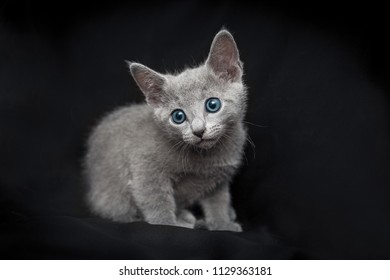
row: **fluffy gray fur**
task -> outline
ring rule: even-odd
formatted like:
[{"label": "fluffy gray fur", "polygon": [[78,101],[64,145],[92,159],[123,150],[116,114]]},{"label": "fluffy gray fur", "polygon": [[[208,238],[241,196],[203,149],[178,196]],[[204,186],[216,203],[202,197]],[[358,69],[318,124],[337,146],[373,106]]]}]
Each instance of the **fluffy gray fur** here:
[{"label": "fluffy gray fur", "polygon": [[[129,63],[130,72],[146,98],[146,104],[126,106],[113,112],[103,119],[90,136],[85,164],[89,186],[88,197],[89,204],[93,212],[105,218],[120,222],[129,222],[143,220],[149,223],[179,226],[193,228],[200,224],[210,230],[220,230],[241,231],[241,227],[236,221],[236,215],[231,203],[229,185],[242,160],[246,134],[243,120],[246,109],[247,92],[242,80],[243,69],[236,44],[231,34],[225,30],[221,30],[214,38],[209,55],[205,63],[196,68],[187,69],[178,74],[160,74],[138,63]],[[215,113],[208,113],[205,109],[205,101],[212,97],[218,97],[222,103],[221,109]],[[174,124],[171,113],[178,108],[185,112],[187,119],[181,124]],[[199,203],[205,217],[198,221],[187,208],[195,203]]]}]

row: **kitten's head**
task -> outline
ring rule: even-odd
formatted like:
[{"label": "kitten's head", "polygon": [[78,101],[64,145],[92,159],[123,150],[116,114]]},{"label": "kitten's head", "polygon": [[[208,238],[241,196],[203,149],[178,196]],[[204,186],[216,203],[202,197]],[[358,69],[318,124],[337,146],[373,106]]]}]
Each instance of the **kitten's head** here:
[{"label": "kitten's head", "polygon": [[222,30],[215,37],[212,43],[209,55],[205,63],[196,68],[187,69],[177,75],[163,74],[158,73],[141,64],[135,63],[129,63],[131,74],[146,98],[147,103],[153,108],[155,119],[171,139],[204,149],[209,149],[224,138],[228,138],[231,131],[237,123],[242,121],[246,108],[246,91],[242,79],[243,70],[236,44],[231,34],[227,30]]}]

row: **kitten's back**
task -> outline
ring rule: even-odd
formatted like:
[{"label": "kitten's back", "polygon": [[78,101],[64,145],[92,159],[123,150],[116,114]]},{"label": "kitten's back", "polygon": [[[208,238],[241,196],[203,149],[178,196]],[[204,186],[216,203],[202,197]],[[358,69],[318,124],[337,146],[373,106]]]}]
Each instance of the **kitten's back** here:
[{"label": "kitten's back", "polygon": [[[151,151],[154,144],[156,131],[154,131],[154,125],[150,108],[145,104],[141,105],[132,105],[120,108],[109,114],[105,117],[94,130],[91,135],[88,142],[88,149],[85,163],[87,180],[90,182],[90,188],[88,192],[88,201],[93,212],[120,222],[130,222],[136,219],[136,210],[133,206],[131,194],[128,187],[132,177],[130,163],[130,157],[137,163],[137,158],[145,155],[145,151]],[[139,147],[143,147],[142,151]]]}]

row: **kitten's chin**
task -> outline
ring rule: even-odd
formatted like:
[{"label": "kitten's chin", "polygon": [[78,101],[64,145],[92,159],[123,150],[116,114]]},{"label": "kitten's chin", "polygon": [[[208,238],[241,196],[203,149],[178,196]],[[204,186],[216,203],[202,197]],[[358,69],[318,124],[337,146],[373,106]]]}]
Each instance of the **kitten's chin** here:
[{"label": "kitten's chin", "polygon": [[184,138],[184,142],[195,149],[196,150],[209,150],[215,147],[216,145],[219,141],[221,137],[219,136],[214,135],[214,137],[212,138],[201,138],[194,136],[188,138]]},{"label": "kitten's chin", "polygon": [[198,141],[198,142],[194,144],[195,147],[206,150],[213,148],[218,141],[219,138],[216,138],[212,139],[202,139]]},{"label": "kitten's chin", "polygon": [[203,141],[199,142],[196,146],[196,147],[206,150],[210,149],[214,146],[215,142],[209,141]]}]

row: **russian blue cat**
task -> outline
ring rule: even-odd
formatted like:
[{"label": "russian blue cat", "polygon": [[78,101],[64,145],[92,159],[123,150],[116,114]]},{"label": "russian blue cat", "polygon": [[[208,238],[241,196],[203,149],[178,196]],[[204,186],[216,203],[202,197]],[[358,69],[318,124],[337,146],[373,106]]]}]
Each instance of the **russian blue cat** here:
[{"label": "russian blue cat", "polygon": [[[146,99],[146,104],[132,105],[118,109],[106,116],[94,130],[89,139],[85,165],[85,169],[89,186],[88,201],[93,212],[105,218],[120,222],[145,221],[152,224],[172,225],[193,228],[200,225],[210,230],[220,230],[241,231],[241,226],[236,221],[236,215],[231,203],[229,185],[242,160],[244,146],[246,139],[246,130],[243,121],[246,109],[247,91],[242,79],[243,69],[236,44],[232,35],[227,30],[221,30],[214,38],[207,60],[199,67],[187,69],[178,74],[160,74],[139,63],[129,63],[130,72]],[[203,211],[204,218],[198,219],[187,209],[197,202]]]}]

